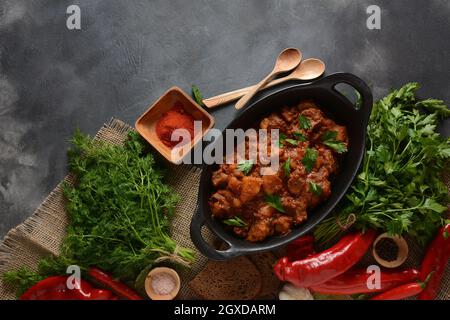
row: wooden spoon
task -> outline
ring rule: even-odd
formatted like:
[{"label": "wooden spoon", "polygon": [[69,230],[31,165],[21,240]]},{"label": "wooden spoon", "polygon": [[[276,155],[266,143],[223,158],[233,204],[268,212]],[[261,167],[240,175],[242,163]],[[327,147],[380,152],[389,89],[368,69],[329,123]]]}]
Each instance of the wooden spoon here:
[{"label": "wooden spoon", "polygon": [[[301,63],[292,73],[286,76],[272,81],[263,87],[261,90],[266,89],[285,82],[293,80],[308,81],[315,79],[321,76],[325,71],[326,67],[324,62],[318,59],[314,58],[310,58],[303,61]],[[245,88],[244,88],[219,95],[209,98],[203,100],[203,104],[209,108],[214,108],[224,104],[229,103],[243,96],[256,86],[250,86]]]},{"label": "wooden spoon", "polygon": [[290,71],[296,68],[300,63],[302,59],[302,54],[299,49],[293,48],[289,48],[281,52],[276,61],[274,68],[271,73],[262,80],[236,103],[235,108],[240,109],[246,105],[251,99],[259,90],[260,88],[264,86],[278,75],[282,73]]}]

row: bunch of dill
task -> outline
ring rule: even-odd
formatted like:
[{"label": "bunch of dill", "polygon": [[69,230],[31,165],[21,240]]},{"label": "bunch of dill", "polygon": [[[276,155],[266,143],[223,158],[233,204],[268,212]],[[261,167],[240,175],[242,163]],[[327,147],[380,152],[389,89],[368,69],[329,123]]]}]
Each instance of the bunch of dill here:
[{"label": "bunch of dill", "polygon": [[75,179],[75,185],[65,184],[63,190],[67,199],[66,208],[70,219],[60,256],[45,258],[39,263],[38,272],[32,272],[24,268],[6,273],[4,279],[17,287],[19,294],[38,281],[48,276],[65,274],[67,266],[73,264],[78,265],[83,269],[95,266],[112,273],[116,277],[131,283],[136,279],[140,272],[156,262],[164,260],[187,266],[194,259],[193,252],[189,249],[179,247],[169,235],[170,220],[179,197],[170,187],[163,182],[163,173],[151,154],[144,150],[146,145],[135,131],[128,134],[129,138],[122,147],[93,139],[77,131],[71,141],[73,146],[68,152],[69,168]]}]

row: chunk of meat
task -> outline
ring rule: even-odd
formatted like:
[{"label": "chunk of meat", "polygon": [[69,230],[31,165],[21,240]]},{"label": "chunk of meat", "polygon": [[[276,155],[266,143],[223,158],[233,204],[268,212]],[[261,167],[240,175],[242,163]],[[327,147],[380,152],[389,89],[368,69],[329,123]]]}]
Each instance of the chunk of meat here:
[{"label": "chunk of meat", "polygon": [[242,238],[246,238],[248,234],[248,230],[246,228],[234,227],[233,226],[233,231],[238,237]]},{"label": "chunk of meat", "polygon": [[242,184],[240,180],[234,176],[233,176],[229,179],[228,184],[228,189],[232,192],[237,195],[239,194],[241,190],[241,186]]},{"label": "chunk of meat", "polygon": [[233,207],[234,208],[239,210],[241,208],[242,204],[242,203],[239,198],[233,198],[231,204]]},{"label": "chunk of meat", "polygon": [[268,205],[264,205],[253,215],[258,219],[271,218],[276,212],[276,210],[272,207]]},{"label": "chunk of meat", "polygon": [[287,183],[288,189],[291,194],[299,196],[300,195],[304,192],[306,184],[305,178],[306,176],[306,171],[304,167],[300,165],[295,171],[291,172]]},{"label": "chunk of meat", "polygon": [[212,173],[212,183],[215,188],[216,186],[216,188],[225,186],[228,182],[229,178],[229,175],[222,171],[224,170],[220,169]]},{"label": "chunk of meat", "polygon": [[308,200],[306,197],[302,197],[294,198],[293,197],[288,195],[285,195],[281,197],[281,202],[283,207],[288,215],[292,216],[294,224],[299,224],[306,220],[307,216],[307,212],[306,211],[308,204]]},{"label": "chunk of meat", "polygon": [[251,200],[256,196],[258,195],[261,189],[262,182],[262,178],[252,177],[244,177],[242,180],[240,199],[243,203],[247,202]]},{"label": "chunk of meat", "polygon": [[331,174],[336,172],[337,170],[337,160],[333,152],[328,148],[324,146],[318,146],[317,148],[318,156],[316,161],[315,168],[318,170],[324,168]]},{"label": "chunk of meat", "polygon": [[263,189],[266,194],[271,195],[277,193],[282,190],[283,186],[283,181],[276,175],[264,175],[262,179],[262,183]]},{"label": "chunk of meat", "polygon": [[287,161],[290,157],[291,161],[293,160],[300,160],[303,158],[305,151],[305,147],[304,149],[303,145],[299,145],[299,147],[287,147],[283,148],[283,153],[281,157],[280,157],[282,161]]},{"label": "chunk of meat", "polygon": [[322,137],[327,131],[331,131],[336,132],[336,140],[345,143],[348,148],[348,135],[346,127],[338,125],[332,120],[325,117],[322,121],[321,125],[320,130],[318,130],[313,139],[317,142],[321,142]]},{"label": "chunk of meat", "polygon": [[316,108],[310,108],[305,110],[304,109],[301,113],[301,115],[302,115],[308,119],[310,121],[311,127],[311,128],[307,130],[313,130],[317,127],[316,126],[320,124],[323,118],[323,114],[321,110]]},{"label": "chunk of meat", "polygon": [[291,230],[293,222],[293,218],[288,216],[282,215],[280,215],[273,220],[272,223],[274,227],[274,233],[282,235],[287,234]]},{"label": "chunk of meat", "polygon": [[263,119],[260,123],[260,128],[263,129],[270,130],[277,129],[283,132],[287,130],[288,126],[284,120],[276,114],[271,114],[270,116]]},{"label": "chunk of meat", "polygon": [[312,108],[318,108],[318,106],[313,102],[315,101],[309,100],[302,100],[297,107],[298,110],[301,111]]},{"label": "chunk of meat", "polygon": [[301,211],[306,209],[307,208],[307,204],[306,200],[302,197],[294,197],[289,194],[290,193],[286,193],[281,196],[281,202],[283,207],[287,214],[291,216],[295,214],[297,210]]},{"label": "chunk of meat", "polygon": [[212,180],[213,186],[217,188],[221,188],[225,187],[228,183],[230,178],[233,176],[237,178],[241,178],[244,176],[241,170],[239,170],[237,164],[222,164],[219,169],[212,173]]},{"label": "chunk of meat", "polygon": [[269,219],[259,219],[261,220],[256,220],[251,226],[248,233],[247,240],[253,242],[257,242],[262,241],[273,234],[273,230],[271,220]]},{"label": "chunk of meat", "polygon": [[242,178],[244,175],[242,171],[238,168],[238,164],[237,163],[233,163],[231,164],[224,164],[224,170],[225,172],[238,178]]},{"label": "chunk of meat", "polygon": [[307,219],[307,213],[306,209],[304,210],[297,210],[295,214],[293,219],[293,223],[296,225],[298,225],[306,221]]},{"label": "chunk of meat", "polygon": [[289,123],[292,122],[298,122],[299,111],[298,108],[294,107],[283,107],[281,111],[281,114],[285,121]]},{"label": "chunk of meat", "polygon": [[323,168],[318,171],[311,172],[307,177],[306,180],[308,184],[313,183],[318,185],[321,191],[320,194],[314,194],[308,186],[307,193],[305,196],[309,198],[310,205],[309,207],[313,208],[317,206],[321,201],[327,199],[331,194],[331,184],[328,178],[330,173],[324,168]]},{"label": "chunk of meat", "polygon": [[336,140],[339,141],[346,143],[348,143],[348,136],[346,127],[338,125],[336,125],[332,128],[332,132],[333,131],[337,132]]},{"label": "chunk of meat", "polygon": [[209,202],[212,213],[213,216],[218,218],[225,219],[232,215],[232,207],[229,201],[230,197],[226,194],[227,190],[219,190],[218,192],[214,193],[211,197]]}]

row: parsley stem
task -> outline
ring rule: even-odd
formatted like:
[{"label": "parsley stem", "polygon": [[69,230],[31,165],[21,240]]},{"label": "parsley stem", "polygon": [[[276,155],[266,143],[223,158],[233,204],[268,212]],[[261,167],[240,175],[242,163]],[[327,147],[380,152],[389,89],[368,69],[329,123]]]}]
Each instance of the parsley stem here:
[{"label": "parsley stem", "polygon": [[[421,207],[422,207],[423,203],[422,203],[419,205],[414,207],[399,209],[393,209],[385,210],[382,212],[379,213],[385,213],[398,212],[409,211],[417,209]],[[376,212],[378,211],[373,211],[369,210],[366,212]]]},{"label": "parsley stem", "polygon": [[399,156],[399,158],[403,158],[402,157],[405,152],[409,147],[411,144],[412,140],[409,140],[407,144],[402,151],[402,152]]},{"label": "parsley stem", "polygon": [[374,205],[369,208],[368,207],[368,211],[372,210],[373,209],[381,207],[387,205],[384,203],[379,203],[375,205]]}]

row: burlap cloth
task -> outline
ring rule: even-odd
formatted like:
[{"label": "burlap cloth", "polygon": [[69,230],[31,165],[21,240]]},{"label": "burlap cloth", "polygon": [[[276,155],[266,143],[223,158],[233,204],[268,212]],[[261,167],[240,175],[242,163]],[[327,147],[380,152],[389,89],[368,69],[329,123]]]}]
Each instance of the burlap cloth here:
[{"label": "burlap cloth", "polygon": [[[60,183],[43,202],[31,217],[15,228],[9,231],[0,246],[0,278],[5,271],[17,269],[24,266],[36,271],[38,262],[42,257],[50,254],[58,255],[60,246],[65,235],[65,230],[68,224],[68,219],[65,207],[65,201]],[[176,166],[172,165],[169,169],[170,174],[167,175],[166,181],[180,196],[181,200],[176,209],[172,226],[172,237],[181,246],[191,248],[196,253],[196,260],[191,269],[181,273],[182,285],[179,296],[180,299],[196,299],[195,295],[189,288],[187,284],[203,267],[208,260],[198,252],[190,239],[189,228],[191,218],[195,211],[197,201],[198,189],[201,171],[196,168],[184,166]],[[109,123],[104,125],[94,138],[116,144],[121,144],[125,141],[128,130],[134,130],[130,126],[119,120],[113,118]],[[410,256],[404,266],[419,266],[424,250],[410,242]],[[450,265],[448,265],[445,273],[438,299],[446,300],[450,299]],[[16,298],[14,289],[0,280],[0,299],[3,300]],[[360,264],[365,265],[374,263],[369,254]],[[206,241],[214,241],[211,232],[205,232],[204,236]],[[71,183],[73,178],[69,175],[63,180]],[[450,187],[450,177],[446,176],[445,181]]]}]

